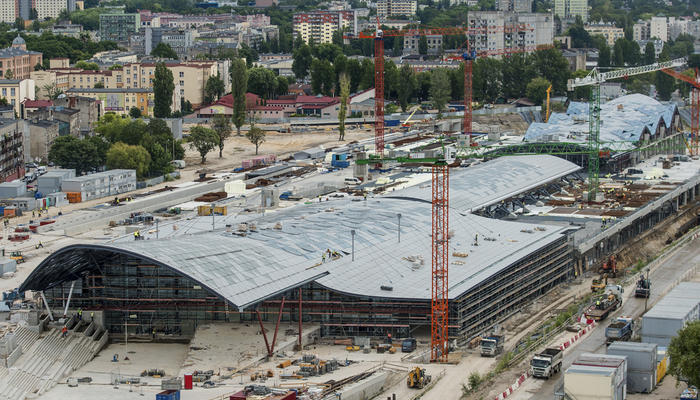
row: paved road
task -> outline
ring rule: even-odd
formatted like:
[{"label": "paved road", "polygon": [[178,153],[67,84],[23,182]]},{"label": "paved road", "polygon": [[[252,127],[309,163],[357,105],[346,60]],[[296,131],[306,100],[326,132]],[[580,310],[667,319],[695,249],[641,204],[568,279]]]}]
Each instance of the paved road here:
[{"label": "paved road", "polygon": [[[648,302],[649,309],[659,300],[689,270],[700,265],[700,249],[698,245],[700,239],[694,239],[687,242],[676,249],[649,273],[652,283],[652,292]],[[634,298],[633,286],[627,286],[623,295],[627,296],[621,308],[589,334],[585,335],[576,346],[565,352],[562,371],[566,370],[581,353],[605,353],[605,329],[610,319],[621,315],[639,317],[645,312],[645,299]],[[563,374],[559,374],[558,379],[551,379],[547,381],[530,379],[519,389],[513,397],[519,399],[553,399],[555,389],[563,386]]]}]

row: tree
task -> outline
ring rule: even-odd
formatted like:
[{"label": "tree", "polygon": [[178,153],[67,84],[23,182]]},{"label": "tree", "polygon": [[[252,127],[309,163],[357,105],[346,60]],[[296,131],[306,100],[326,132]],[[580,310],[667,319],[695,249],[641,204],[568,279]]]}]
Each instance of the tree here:
[{"label": "tree", "polygon": [[502,72],[501,62],[494,58],[479,58],[474,62],[473,85],[473,89],[475,100],[479,100],[493,102],[499,97],[501,92],[502,79],[501,70]]},{"label": "tree", "polygon": [[25,24],[24,20],[20,17],[17,17],[15,20],[15,27],[17,30],[18,31],[23,31],[25,28]]},{"label": "tree", "polygon": [[196,149],[200,155],[202,164],[206,163],[206,155],[218,145],[219,141],[217,134],[214,130],[199,125],[194,127],[190,131],[189,140],[189,144],[192,149]]},{"label": "tree", "polygon": [[106,155],[106,164],[108,169],[132,169],[136,170],[137,178],[143,178],[148,173],[151,160],[151,157],[144,147],[140,145],[129,145],[119,142],[111,146]]},{"label": "tree", "polygon": [[625,65],[625,63],[623,45],[624,44],[621,42],[625,40],[621,38],[616,41],[613,47],[613,62],[614,66],[621,67]]},{"label": "tree", "polygon": [[286,77],[282,76],[277,76],[276,79],[276,89],[277,95],[284,95],[288,94],[289,82]]},{"label": "tree", "polygon": [[157,118],[164,118],[170,116],[171,110],[173,93],[175,85],[172,72],[162,61],[156,64],[153,84],[154,98],[154,116]]},{"label": "tree", "polygon": [[269,69],[261,67],[253,68],[248,70],[248,79],[247,88],[248,92],[254,93],[260,96],[264,99],[269,99],[274,97],[277,87],[277,83],[275,73]]},{"label": "tree", "polygon": [[414,90],[417,84],[415,74],[412,68],[407,64],[403,64],[399,71],[399,78],[397,91],[397,95],[399,103],[403,112],[406,112]]},{"label": "tree", "polygon": [[237,135],[240,136],[240,128],[245,123],[246,105],[246,97],[248,77],[247,68],[245,62],[239,58],[237,58],[232,61],[230,69],[232,86],[233,106],[233,122],[237,129]]},{"label": "tree", "polygon": [[67,135],[56,138],[49,151],[48,157],[49,161],[53,162],[62,167],[76,170],[76,174],[80,175],[85,172],[98,168],[102,165],[99,151],[89,139],[81,140],[73,136]]},{"label": "tree", "polygon": [[535,77],[527,84],[526,93],[528,98],[532,101],[537,105],[542,105],[546,97],[546,92],[551,83],[547,80],[541,77]]},{"label": "tree", "polygon": [[171,46],[164,42],[160,42],[156,47],[152,49],[150,55],[155,57],[169,59],[178,59],[178,55],[171,47]]},{"label": "tree", "polygon": [[141,112],[139,108],[134,106],[135,107],[131,107],[129,111],[129,116],[132,118],[137,119],[141,117]]},{"label": "tree", "polygon": [[656,61],[655,48],[651,40],[646,43],[644,54],[644,64],[647,65],[653,64]]},{"label": "tree", "polygon": [[441,68],[442,69],[436,69],[431,72],[430,87],[430,96],[434,107],[440,112],[443,110],[446,104],[449,99],[451,90],[448,75],[446,70]]},{"label": "tree", "polygon": [[686,324],[684,328],[680,330],[676,336],[672,338],[668,348],[668,354],[671,361],[668,370],[669,373],[679,379],[687,380],[688,386],[693,386],[700,387],[700,321],[694,321]]},{"label": "tree", "polygon": [[94,84],[94,88],[100,88],[100,89],[104,88],[104,83],[100,81],[101,82],[97,82]]},{"label": "tree", "polygon": [[611,52],[610,48],[607,44],[603,44],[599,49],[599,53],[598,66],[600,68],[605,68],[610,67],[611,63]]},{"label": "tree", "polygon": [[83,60],[79,60],[81,61],[76,62],[75,67],[84,70],[90,70],[99,71],[100,69],[99,65],[97,63],[93,62],[87,62]]},{"label": "tree", "polygon": [[42,88],[46,93],[47,97],[52,100],[55,100],[61,94],[63,94],[63,91],[57,87],[55,83],[49,83],[42,86]]},{"label": "tree", "polygon": [[521,53],[517,53],[502,59],[502,84],[503,96],[507,99],[519,98],[525,96],[527,83],[535,76],[535,72],[531,57]]},{"label": "tree", "polygon": [[551,49],[539,50],[534,53],[534,63],[535,69],[538,75],[543,77],[551,82],[553,87],[554,92],[562,94],[566,92],[566,85],[570,74],[568,61],[563,56],[559,49],[549,48]]},{"label": "tree", "polygon": [[14,71],[11,69],[10,69],[5,72],[5,79],[13,79],[14,77]]},{"label": "tree", "polygon": [[332,65],[328,60],[314,59],[311,65],[311,84],[313,93],[318,94],[331,95],[332,90],[334,89],[334,73]]},{"label": "tree", "polygon": [[427,38],[424,34],[419,37],[418,50],[420,55],[427,55],[428,51],[428,47]]},{"label": "tree", "polygon": [[232,130],[231,126],[231,122],[228,117],[222,114],[216,114],[213,119],[212,127],[215,132],[217,136],[218,142],[217,144],[219,149],[219,158],[222,158],[223,149],[224,147],[225,141],[231,134]]},{"label": "tree", "polygon": [[339,141],[343,141],[345,132],[345,120],[347,112],[347,105],[349,97],[349,93],[350,83],[349,79],[346,73],[342,73],[339,78],[340,82],[340,107],[338,116],[339,124],[338,128],[339,132]]},{"label": "tree", "polygon": [[35,8],[31,8],[30,10],[29,19],[32,20],[38,20],[38,12]]},{"label": "tree", "polygon": [[[655,84],[656,88],[657,96],[660,100],[666,101],[670,100],[672,94],[675,89],[675,83],[674,78],[660,71],[655,71]],[[669,61],[670,59],[667,48],[669,47],[665,46],[661,54],[659,57],[659,61]]]},{"label": "tree", "polygon": [[39,32],[41,28],[41,25],[38,20],[34,20],[32,23],[31,28],[31,30],[35,32]]},{"label": "tree", "polygon": [[224,94],[225,90],[225,85],[218,72],[216,76],[210,76],[207,81],[204,89],[205,93],[205,103],[212,103],[220,98]]},{"label": "tree", "polygon": [[297,79],[303,79],[307,76],[313,60],[312,50],[307,44],[303,44],[294,50],[293,55],[293,60],[292,69]]},{"label": "tree", "polygon": [[259,147],[265,140],[265,132],[261,129],[254,125],[251,125],[251,127],[245,136],[251,143],[255,145],[255,153],[257,156]]},{"label": "tree", "polygon": [[119,64],[114,64],[108,68],[111,71],[117,70],[121,70],[123,69],[123,65]]}]

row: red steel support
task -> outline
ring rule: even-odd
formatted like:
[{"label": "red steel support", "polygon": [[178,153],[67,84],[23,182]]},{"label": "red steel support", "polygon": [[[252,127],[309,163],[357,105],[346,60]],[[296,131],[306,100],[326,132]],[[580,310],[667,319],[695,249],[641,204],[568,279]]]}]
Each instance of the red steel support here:
[{"label": "red steel support", "polygon": [[281,319],[283,309],[285,301],[285,297],[282,297],[282,298],[278,315],[278,319],[275,328],[274,336],[273,337],[272,344],[268,352],[268,356],[271,357],[273,356],[277,336]]},{"label": "red steel support", "polygon": [[473,73],[472,69],[473,61],[469,55],[466,55],[464,65],[464,108],[463,129],[463,133],[469,136],[469,146],[472,142],[472,83]]},{"label": "red steel support", "polygon": [[258,310],[256,310],[256,312],[259,323],[263,336],[268,354],[268,356],[271,352],[265,329],[262,322],[260,314]]},{"label": "red steel support", "polygon": [[[698,136],[700,129],[700,91],[696,85],[692,90],[691,94],[692,102],[692,106],[691,113],[692,117],[691,126],[691,155],[698,155],[700,150],[699,145],[699,140]],[[698,70],[696,67],[695,72],[695,81],[698,82]]]},{"label": "red steel support", "polygon": [[448,350],[448,277],[449,205],[449,168],[444,162],[432,166],[432,273],[431,328],[431,362],[447,362]]},{"label": "red steel support", "polygon": [[375,152],[380,158],[383,154],[384,144],[384,59],[383,55],[384,51],[384,44],[382,31],[378,29],[374,41],[375,48],[374,55],[374,60],[375,74],[374,78],[375,86]]}]

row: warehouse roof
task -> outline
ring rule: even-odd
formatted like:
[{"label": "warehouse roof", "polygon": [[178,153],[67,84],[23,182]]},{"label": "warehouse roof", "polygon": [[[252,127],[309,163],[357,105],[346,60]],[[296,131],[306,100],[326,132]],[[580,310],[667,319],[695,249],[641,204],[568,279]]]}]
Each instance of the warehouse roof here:
[{"label": "warehouse roof", "polygon": [[[617,98],[601,105],[600,118],[600,141],[605,142],[611,142],[630,141],[630,147],[641,138],[643,133],[655,133],[659,124],[663,123],[666,127],[671,126],[674,114],[678,112],[676,104],[663,104],[652,98],[641,94],[632,94]],[[588,120],[589,104],[581,102],[571,102],[566,113],[552,113],[547,123],[532,123],[525,134],[525,141],[536,141],[540,140],[549,141],[583,142],[587,141],[589,126]]]},{"label": "warehouse roof", "polygon": [[[395,198],[380,197],[364,200],[345,198],[287,208],[263,215],[240,215],[228,223],[235,230],[244,221],[250,229],[246,232],[214,232],[178,236],[168,239],[141,241],[128,240],[104,245],[76,245],[65,247],[44,260],[22,285],[21,290],[39,290],[76,278],[95,263],[91,261],[107,253],[130,254],[186,275],[241,309],[313,280],[335,291],[356,295],[408,299],[430,299],[431,249],[430,240],[431,210],[424,197],[429,195],[430,187],[393,192]],[[540,226],[487,219],[461,211],[450,215],[450,298],[456,298],[477,284],[561,238],[568,227]],[[475,193],[485,203],[500,198],[507,187],[512,191],[530,186],[529,179],[547,178],[579,168],[565,161],[560,164],[548,156],[527,156],[495,160],[481,167],[457,170],[453,177],[451,193],[463,202],[475,201],[464,193],[472,192],[476,185],[468,178],[501,171],[512,171],[493,178],[497,182],[495,191]],[[343,255],[333,261],[322,262],[322,255],[327,249]],[[399,225],[397,213],[401,213],[401,242],[398,241]],[[352,230],[354,230],[355,260],[352,255],[353,241]],[[547,171],[533,175],[532,169]]]}]

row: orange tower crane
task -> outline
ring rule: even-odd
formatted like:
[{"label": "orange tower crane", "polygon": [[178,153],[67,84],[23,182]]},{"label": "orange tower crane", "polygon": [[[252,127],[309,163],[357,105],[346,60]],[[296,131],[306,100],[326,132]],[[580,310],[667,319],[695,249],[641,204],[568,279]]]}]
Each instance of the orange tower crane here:
[{"label": "orange tower crane", "polygon": [[677,79],[687,82],[693,86],[691,93],[691,142],[689,146],[690,155],[698,155],[700,151],[700,140],[698,136],[700,128],[700,83],[698,73],[698,68],[695,68],[695,77],[694,79],[678,72],[672,69],[662,69],[663,72]]}]

